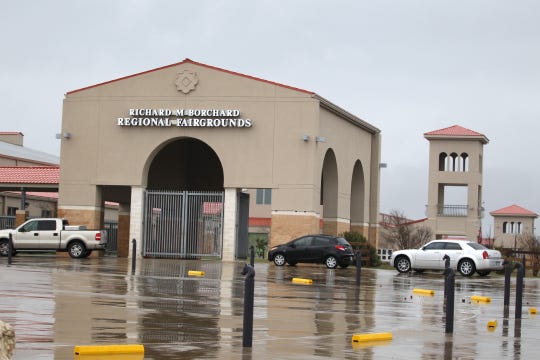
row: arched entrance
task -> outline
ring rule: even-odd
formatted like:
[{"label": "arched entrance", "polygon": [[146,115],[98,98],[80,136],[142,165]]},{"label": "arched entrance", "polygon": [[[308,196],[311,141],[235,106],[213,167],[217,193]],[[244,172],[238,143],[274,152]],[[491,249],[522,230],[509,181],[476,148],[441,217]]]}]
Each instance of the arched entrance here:
[{"label": "arched entrance", "polygon": [[323,205],[323,234],[337,235],[338,229],[338,173],[336,157],[333,150],[329,149],[326,153],[324,159],[321,180],[321,205]]},{"label": "arched entrance", "polygon": [[223,191],[223,171],[221,163],[216,153],[206,144],[198,139],[190,138],[180,138],[168,143],[156,154],[151,163],[148,173],[147,189],[158,190],[193,191]]},{"label": "arched entrance", "polygon": [[143,256],[156,257],[194,258],[207,256],[220,257],[222,252],[223,214],[223,168],[217,155],[205,142],[192,138],[179,138],[166,144],[158,150],[149,167],[144,212]]}]

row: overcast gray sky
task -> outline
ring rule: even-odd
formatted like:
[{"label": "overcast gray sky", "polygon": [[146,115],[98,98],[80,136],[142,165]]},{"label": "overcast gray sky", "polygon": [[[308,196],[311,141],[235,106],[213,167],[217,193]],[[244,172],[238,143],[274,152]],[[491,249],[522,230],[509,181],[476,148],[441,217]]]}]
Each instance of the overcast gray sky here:
[{"label": "overcast gray sky", "polygon": [[68,91],[188,59],[313,91],[383,130],[382,161],[388,163],[381,180],[381,212],[400,209],[410,218],[423,218],[427,201],[428,142],[422,136],[426,132],[458,124],[484,134],[491,140],[484,148],[484,234],[493,223],[489,212],[515,203],[540,214],[538,143],[540,104],[540,0],[372,0],[330,1],[310,0],[182,1],[178,0],[130,1],[17,0],[4,2],[0,14],[0,32],[2,36],[2,64],[0,71],[1,131],[22,131],[26,147],[59,155],[60,145],[54,134],[60,131],[63,95]]}]

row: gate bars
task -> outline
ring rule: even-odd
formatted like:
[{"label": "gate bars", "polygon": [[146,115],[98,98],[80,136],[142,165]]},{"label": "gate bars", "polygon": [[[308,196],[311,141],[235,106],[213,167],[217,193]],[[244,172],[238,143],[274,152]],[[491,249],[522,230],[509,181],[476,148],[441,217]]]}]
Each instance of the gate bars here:
[{"label": "gate bars", "polygon": [[145,205],[143,221],[144,228],[143,251],[143,256],[154,257],[183,258],[220,257],[222,249],[223,211],[223,192],[160,191],[147,190],[145,196]]}]

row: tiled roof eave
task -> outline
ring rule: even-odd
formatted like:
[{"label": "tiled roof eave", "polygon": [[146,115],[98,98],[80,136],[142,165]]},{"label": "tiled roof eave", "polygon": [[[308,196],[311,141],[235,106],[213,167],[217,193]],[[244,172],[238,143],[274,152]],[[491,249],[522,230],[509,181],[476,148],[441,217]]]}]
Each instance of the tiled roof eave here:
[{"label": "tiled roof eave", "polygon": [[507,213],[501,212],[503,213],[494,212],[490,212],[490,216],[491,215],[494,217],[525,217],[538,218],[539,215],[535,213]]},{"label": "tiled roof eave", "polygon": [[425,134],[424,137],[428,140],[460,140],[479,141],[485,144],[489,143],[489,139],[488,138],[484,136],[470,135],[429,135]]}]

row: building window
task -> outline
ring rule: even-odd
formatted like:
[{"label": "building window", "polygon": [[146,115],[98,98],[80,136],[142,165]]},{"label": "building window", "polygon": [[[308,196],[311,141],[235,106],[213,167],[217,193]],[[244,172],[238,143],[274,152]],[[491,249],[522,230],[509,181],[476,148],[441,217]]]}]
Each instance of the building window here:
[{"label": "building window", "polygon": [[271,204],[271,189],[257,189],[256,196],[256,204]]},{"label": "building window", "polygon": [[503,222],[503,233],[506,234],[521,234],[522,232],[522,223],[520,222]]},{"label": "building window", "polygon": [[438,167],[439,171],[456,172],[469,172],[469,156],[467,153],[463,153],[460,155],[454,152],[449,155],[442,151],[439,155],[439,162]]},{"label": "building window", "polygon": [[8,207],[7,210],[7,216],[16,216],[16,211],[19,209],[16,207]]},{"label": "building window", "polygon": [[41,217],[44,218],[49,218],[53,217],[52,215],[52,211],[50,210],[46,210],[42,209],[41,212]]},{"label": "building window", "polygon": [[377,248],[377,252],[380,260],[383,261],[387,262],[391,260],[390,259],[392,254],[392,249],[383,249],[379,248],[378,250]]}]

